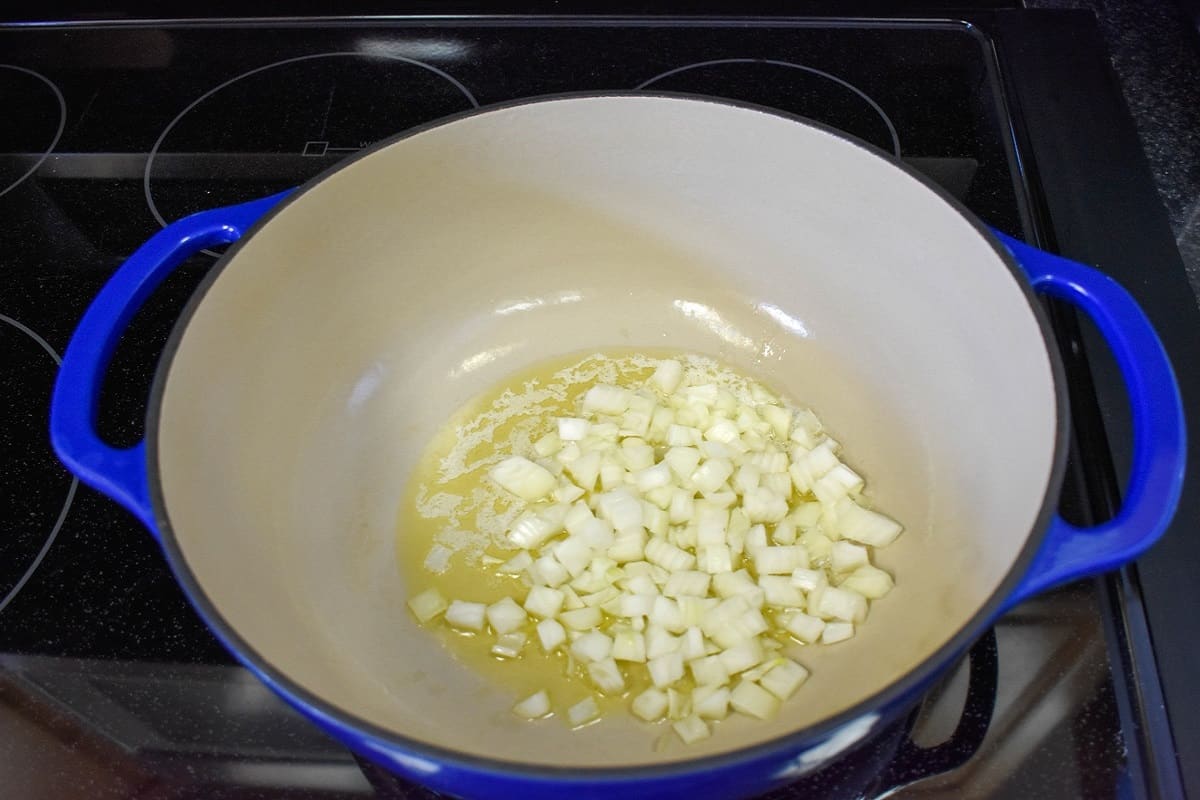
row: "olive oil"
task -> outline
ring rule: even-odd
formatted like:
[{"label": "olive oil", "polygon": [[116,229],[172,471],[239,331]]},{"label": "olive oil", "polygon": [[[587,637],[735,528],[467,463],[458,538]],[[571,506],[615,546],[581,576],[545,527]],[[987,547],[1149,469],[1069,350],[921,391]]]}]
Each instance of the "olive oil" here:
[{"label": "olive oil", "polygon": [[[498,576],[483,566],[507,560],[517,553],[504,540],[505,529],[526,504],[489,484],[487,470],[500,459],[514,453],[530,455],[533,441],[556,429],[556,417],[574,415],[581,395],[597,383],[640,385],[653,372],[656,359],[641,351],[634,353],[612,352],[556,359],[513,376],[462,406],[428,446],[409,482],[399,514],[397,550],[400,568],[411,595],[434,586],[447,598],[491,604],[509,595],[520,604],[529,588],[519,577]],[[462,633],[439,621],[428,629],[463,662],[498,685],[513,690],[514,701],[545,688],[557,715],[590,693],[596,696],[603,715],[621,698],[604,698],[561,651],[548,655],[538,641],[532,618],[526,628],[529,638],[520,657],[512,660],[491,655],[494,638],[490,633]],[[638,669],[638,680],[630,680],[622,697],[631,697],[650,684]]]}]

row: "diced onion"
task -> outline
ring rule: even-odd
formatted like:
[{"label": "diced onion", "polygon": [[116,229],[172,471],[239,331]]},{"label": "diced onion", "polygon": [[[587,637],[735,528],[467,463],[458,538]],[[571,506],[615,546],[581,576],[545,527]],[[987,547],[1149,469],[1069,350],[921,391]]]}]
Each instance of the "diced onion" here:
[{"label": "diced onion", "polygon": [[420,623],[426,624],[447,610],[449,606],[448,600],[435,588],[430,588],[412,597],[408,602],[408,606]]},{"label": "diced onion", "polygon": [[773,694],[755,683],[743,680],[730,693],[730,705],[739,712],[764,720],[772,718],[778,711],[780,704],[780,699]]},{"label": "diced onion", "polygon": [[567,717],[569,724],[573,727],[579,727],[594,721],[598,719],[600,715],[600,710],[594,698],[589,696],[567,709]]},{"label": "diced onion", "polygon": [[634,698],[631,704],[631,710],[637,716],[647,722],[653,722],[662,718],[668,709],[668,698],[666,693],[658,689],[649,688]]},{"label": "diced onion", "polygon": [[510,456],[491,469],[489,474],[492,479],[505,490],[531,502],[543,498],[555,488],[556,482],[553,474],[543,467],[521,456]]},{"label": "diced onion", "polygon": [[541,645],[546,652],[551,652],[555,650],[567,641],[567,634],[562,624],[554,619],[545,619],[537,624],[536,629]]},{"label": "diced onion", "polygon": [[551,713],[550,697],[545,690],[541,690],[515,704],[512,709],[513,713],[522,718],[528,720],[540,719]]},{"label": "diced onion", "polygon": [[698,716],[693,715],[672,723],[673,728],[682,741],[686,744],[691,744],[711,736],[711,732],[707,723]]},{"label": "diced onion", "polygon": [[[872,549],[889,545],[903,530],[898,523],[868,506],[862,476],[839,458],[841,448],[810,410],[790,408],[756,383],[695,382],[680,360],[660,360],[642,387],[593,384],[571,410],[528,431],[528,451],[506,456],[487,471],[492,481],[510,495],[505,539],[517,552],[506,560],[485,552],[479,559],[490,573],[523,582],[523,603],[509,596],[491,604],[444,597],[437,589],[425,590],[407,602],[420,623],[433,625],[439,615],[450,628],[474,634],[493,632],[492,654],[516,660],[533,634],[544,653],[563,653],[569,675],[585,678],[589,691],[615,697],[648,678],[652,686],[628,700],[631,713],[648,723],[668,719],[679,738],[689,744],[712,735],[712,726],[733,713],[769,720],[809,677],[808,669],[788,656],[787,643],[831,645],[852,638],[874,602],[892,591],[893,576],[872,564]],[[531,721],[551,714],[550,695],[542,689],[512,706],[514,715]],[[596,696],[590,694],[566,710],[567,723],[578,728],[600,717]]]},{"label": "diced onion", "polygon": [[487,605],[481,603],[453,600],[445,611],[445,619],[448,624],[461,630],[482,631],[485,623]]}]

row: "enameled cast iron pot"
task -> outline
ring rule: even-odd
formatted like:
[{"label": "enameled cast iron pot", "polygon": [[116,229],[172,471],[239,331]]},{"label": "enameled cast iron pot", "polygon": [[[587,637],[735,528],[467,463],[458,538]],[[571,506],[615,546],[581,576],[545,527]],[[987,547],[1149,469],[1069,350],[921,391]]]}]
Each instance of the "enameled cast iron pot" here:
[{"label": "enameled cast iron pot", "polygon": [[[213,631],[247,667],[314,722],[364,756],[437,789],[471,797],[728,797],[752,794],[818,769],[894,722],[1001,611],[1046,588],[1130,561],[1162,535],[1180,494],[1185,438],[1179,394],[1163,347],[1130,296],[1102,274],[995,234],[918,173],[828,128],[754,107],[680,96],[605,95],[526,101],[440,121],[381,144],[288,194],[190,216],[158,233],[119,269],[86,313],[67,351],[53,396],[51,432],[59,456],[81,478],[131,509],[159,538],[178,580]],[[514,697],[480,681],[411,620],[396,559],[397,511],[408,471],[429,439],[463,401],[537,361],[579,351],[640,345],[716,355],[816,409],[867,479],[878,505],[906,524],[907,532],[877,559],[898,581],[850,643],[805,653],[812,679],[771,723],[732,719],[700,745],[655,752],[652,735],[617,717],[569,734],[560,720],[523,724],[507,713]],[[1133,408],[1134,464],[1123,509],[1114,522],[1076,530],[1054,515],[1068,440],[1066,386],[1038,292],[1068,300],[1094,319],[1121,365]],[[233,241],[175,327],[153,385],[144,444],[122,451],[103,444],[93,428],[102,373],[124,326],[160,280],[191,252]]]}]

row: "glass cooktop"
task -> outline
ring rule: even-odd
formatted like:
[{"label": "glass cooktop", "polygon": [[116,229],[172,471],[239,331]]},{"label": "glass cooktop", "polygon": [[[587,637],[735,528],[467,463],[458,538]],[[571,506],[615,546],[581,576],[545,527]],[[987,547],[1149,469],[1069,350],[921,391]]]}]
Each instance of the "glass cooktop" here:
[{"label": "glass cooktop", "polygon": [[[78,485],[56,460],[46,437],[48,401],[58,359],[86,305],[123,259],[158,228],[191,212],[262,196],[305,181],[344,157],[417,123],[515,98],[578,91],[692,92],[753,102],[828,123],[925,172],[989,223],[1019,236],[1031,234],[1028,194],[992,42],[980,29],[961,23],[672,22],[462,19],[398,22],[131,25],[0,29],[0,276],[0,397],[0,711],[0,771],[14,796],[175,797],[426,797],[425,791],[377,775],[277,701],[222,650],[184,600],[151,537],[117,505]],[[996,624],[994,670],[962,668],[926,702],[912,737],[927,745],[973,727],[960,724],[969,683],[982,726],[927,765],[891,770],[889,787],[927,778],[897,791],[903,797],[1110,797],[1121,793],[1129,767],[1097,585],[1088,581],[1022,605]],[[101,431],[116,445],[137,442],[155,361],[180,308],[217,253],[201,253],[183,265],[136,318],[113,361],[102,400]],[[785,788],[775,798],[807,796]],[[940,778],[928,775],[966,761]]]}]

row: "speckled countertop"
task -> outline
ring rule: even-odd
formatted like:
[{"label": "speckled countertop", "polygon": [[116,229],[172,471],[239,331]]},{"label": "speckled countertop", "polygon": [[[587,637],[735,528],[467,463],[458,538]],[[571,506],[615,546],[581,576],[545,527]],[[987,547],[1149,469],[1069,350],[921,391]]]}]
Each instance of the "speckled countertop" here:
[{"label": "speckled countertop", "polygon": [[1086,8],[1096,14],[1122,90],[1136,124],[1194,290],[1200,299],[1200,34],[1181,6],[1172,0],[1031,0],[1027,5],[1037,8]]}]

